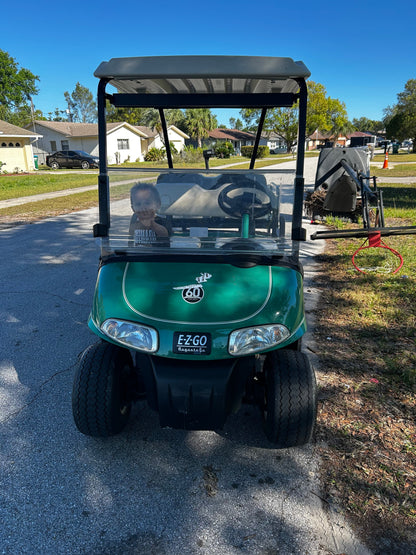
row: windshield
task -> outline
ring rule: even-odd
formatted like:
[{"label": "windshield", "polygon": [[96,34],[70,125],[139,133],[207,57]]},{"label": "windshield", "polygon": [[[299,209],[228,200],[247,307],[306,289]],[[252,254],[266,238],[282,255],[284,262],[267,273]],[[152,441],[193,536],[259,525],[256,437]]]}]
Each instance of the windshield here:
[{"label": "windshield", "polygon": [[102,254],[143,255],[157,254],[182,255],[203,255],[216,256],[220,254],[239,253],[243,256],[250,253],[261,256],[292,254],[291,230],[294,171],[290,170],[245,171],[191,170],[129,170],[119,168],[109,169],[110,187],[110,204],[111,224],[108,237],[102,239]]}]

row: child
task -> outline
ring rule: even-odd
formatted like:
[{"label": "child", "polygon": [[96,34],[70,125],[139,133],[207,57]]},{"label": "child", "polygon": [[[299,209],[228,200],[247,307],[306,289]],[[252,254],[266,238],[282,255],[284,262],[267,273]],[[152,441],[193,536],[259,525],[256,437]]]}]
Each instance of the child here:
[{"label": "child", "polygon": [[159,238],[168,237],[168,232],[165,227],[155,222],[156,214],[161,205],[159,194],[153,185],[138,183],[131,188],[130,195],[132,209],[134,213],[130,222],[129,232],[130,236],[134,237],[134,241],[135,245],[147,243],[151,243]]}]

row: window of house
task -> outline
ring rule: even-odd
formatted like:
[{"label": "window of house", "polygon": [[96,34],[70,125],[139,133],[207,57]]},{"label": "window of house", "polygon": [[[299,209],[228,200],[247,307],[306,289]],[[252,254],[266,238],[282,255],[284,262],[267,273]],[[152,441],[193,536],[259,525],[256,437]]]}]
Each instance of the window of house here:
[{"label": "window of house", "polygon": [[22,145],[18,142],[16,142],[15,147],[19,147]]},{"label": "window of house", "polygon": [[118,150],[130,149],[129,148],[129,139],[117,139]]},{"label": "window of house", "polygon": [[51,151],[54,152],[58,149],[57,148],[56,141],[50,141]]},{"label": "window of house", "polygon": [[8,146],[10,147],[14,147],[14,145],[11,141]]},{"label": "window of house", "polygon": [[62,140],[61,143],[61,149],[65,151],[69,150],[69,141],[67,140]]},{"label": "window of house", "polygon": [[4,147],[2,148],[7,147],[7,143],[3,142],[1,145],[1,147]]}]

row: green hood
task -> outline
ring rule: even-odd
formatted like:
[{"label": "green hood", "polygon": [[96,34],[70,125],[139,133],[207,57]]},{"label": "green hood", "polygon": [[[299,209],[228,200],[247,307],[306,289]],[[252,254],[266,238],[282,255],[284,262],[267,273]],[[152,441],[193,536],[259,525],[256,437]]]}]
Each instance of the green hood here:
[{"label": "green hood", "polygon": [[255,317],[269,301],[272,289],[272,277],[270,268],[263,266],[248,268],[240,268],[229,265],[199,263],[187,264],[159,263],[146,264],[138,263],[128,263],[125,267],[122,286],[124,299],[130,309],[140,317],[167,323],[221,324],[237,323]]}]

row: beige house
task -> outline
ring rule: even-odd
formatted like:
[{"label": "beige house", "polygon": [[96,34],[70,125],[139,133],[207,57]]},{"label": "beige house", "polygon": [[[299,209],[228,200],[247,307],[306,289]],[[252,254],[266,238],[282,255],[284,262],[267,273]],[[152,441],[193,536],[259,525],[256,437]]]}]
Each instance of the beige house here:
[{"label": "beige house", "polygon": [[[47,155],[60,150],[82,150],[94,156],[99,156],[98,143],[98,125],[91,123],[58,122],[38,120],[26,127],[32,131],[42,133],[42,137],[34,146],[34,152],[39,158],[39,163],[45,164]],[[153,147],[160,148],[163,144],[158,133],[149,128],[141,126],[134,126],[126,122],[107,123],[107,164],[116,164],[128,161],[134,162],[143,160],[149,149]],[[173,125],[168,128],[169,139],[174,143],[178,151],[183,150],[185,139],[189,137]]]},{"label": "beige house", "polygon": [[1,171],[5,171],[9,173],[14,173],[22,171],[34,171],[35,165],[33,145],[33,141],[41,138],[40,134],[16,126],[4,121],[0,120],[0,153]]}]

